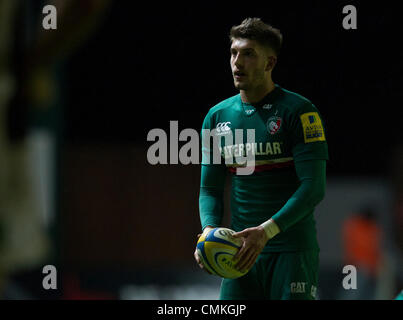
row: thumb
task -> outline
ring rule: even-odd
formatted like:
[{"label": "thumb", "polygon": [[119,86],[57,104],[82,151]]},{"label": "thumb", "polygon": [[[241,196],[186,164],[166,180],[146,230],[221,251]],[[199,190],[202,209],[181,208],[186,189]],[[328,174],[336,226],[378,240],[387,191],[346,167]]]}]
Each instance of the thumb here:
[{"label": "thumb", "polygon": [[245,229],[245,230],[238,232],[234,233],[232,236],[236,238],[245,237],[246,237],[249,232],[248,229]]}]

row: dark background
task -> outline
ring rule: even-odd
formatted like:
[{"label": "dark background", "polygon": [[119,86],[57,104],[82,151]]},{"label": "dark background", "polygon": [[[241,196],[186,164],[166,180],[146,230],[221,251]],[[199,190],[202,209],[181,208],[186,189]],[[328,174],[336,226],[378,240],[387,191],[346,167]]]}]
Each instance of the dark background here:
[{"label": "dark background", "polygon": [[387,5],[358,3],[358,30],[345,30],[342,26],[344,5],[354,3],[338,1],[331,2],[307,1],[294,3],[273,1],[268,3],[235,5],[201,5],[197,3],[169,6],[139,6],[125,2],[115,2],[108,13],[106,21],[92,38],[68,62],[69,100],[66,112],[66,140],[73,142],[85,140],[131,141],[145,145],[147,132],[153,128],[169,128],[169,120],[179,120],[179,128],[199,128],[208,109],[224,99],[235,94],[229,64],[229,44],[228,35],[230,27],[240,23],[245,17],[256,16],[280,29],[284,37],[283,49],[273,75],[274,81],[283,87],[306,96],[319,108],[326,124],[330,153],[329,174],[384,174],[391,146],[400,140],[401,109],[397,102],[401,93],[399,87],[402,80],[402,63],[399,37],[401,30],[397,11]]},{"label": "dark background", "polygon": [[[386,222],[395,221],[393,232],[387,228],[390,241],[403,248],[403,240],[394,235],[402,234],[403,220],[403,191],[401,139],[403,64],[401,46],[403,32],[397,5],[352,1],[284,1],[205,3],[141,3],[130,1],[107,1],[108,5],[91,34],[56,59],[50,51],[42,50],[52,94],[40,103],[24,98],[22,89],[11,104],[11,136],[27,138],[36,130],[45,130],[54,140],[54,148],[48,153],[55,167],[45,169],[54,183],[48,196],[54,200],[51,212],[54,221],[44,229],[52,249],[42,264],[11,273],[12,280],[24,289],[27,296],[74,299],[122,298],[121,288],[127,284],[167,286],[190,283],[218,284],[213,279],[201,273],[193,259],[193,250],[200,227],[198,208],[200,169],[199,165],[152,165],[147,162],[147,149],[153,144],[146,139],[150,129],[161,128],[169,133],[169,121],[179,121],[179,131],[190,127],[198,131],[210,107],[237,93],[234,87],[230,69],[229,30],[247,17],[258,17],[282,31],[283,47],[273,74],[274,82],[309,99],[317,106],[323,116],[329,148],[328,179],[346,179],[352,199],[363,182],[358,178],[381,181],[391,187],[391,200],[384,206],[388,208]],[[15,38],[19,42],[23,33],[32,35],[31,24],[41,25],[43,1],[30,2],[21,14]],[[67,15],[67,20],[60,17],[58,30],[44,31],[62,42],[61,31],[68,20],[80,24],[89,17],[98,0],[75,1],[78,15]],[[322,275],[322,298],[334,298],[341,281],[340,265],[334,265]],[[41,288],[42,268],[44,264],[55,264],[59,270],[60,286],[57,292],[46,292]],[[344,5],[356,5],[358,30],[345,30],[342,25]],[[20,46],[16,51],[17,66],[28,64]],[[19,82],[24,83],[30,77],[19,67]],[[333,228],[334,216],[320,222]],[[33,83],[46,90],[46,78]],[[336,199],[330,200],[343,203],[343,186]],[[134,296],[139,296],[147,290],[136,288]],[[336,238],[333,246],[323,248],[331,251],[339,245]],[[168,296],[159,293],[152,298]],[[20,298],[10,291],[8,296]],[[226,220],[230,212],[226,206]]]}]

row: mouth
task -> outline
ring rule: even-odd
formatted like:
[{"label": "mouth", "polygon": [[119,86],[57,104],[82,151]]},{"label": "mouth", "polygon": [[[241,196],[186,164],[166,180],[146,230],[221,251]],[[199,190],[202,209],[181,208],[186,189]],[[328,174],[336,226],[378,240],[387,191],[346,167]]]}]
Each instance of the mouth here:
[{"label": "mouth", "polygon": [[245,77],[246,77],[246,73],[240,71],[236,71],[232,73],[234,74],[233,75],[236,80],[239,80]]}]

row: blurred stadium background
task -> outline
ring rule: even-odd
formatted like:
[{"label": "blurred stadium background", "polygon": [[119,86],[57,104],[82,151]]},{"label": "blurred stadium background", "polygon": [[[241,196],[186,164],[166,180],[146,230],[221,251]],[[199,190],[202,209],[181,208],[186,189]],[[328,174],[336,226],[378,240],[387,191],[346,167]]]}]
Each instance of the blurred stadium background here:
[{"label": "blurred stadium background", "polygon": [[[200,227],[198,212],[198,193],[200,170],[198,165],[150,165],[147,161],[147,133],[155,127],[169,131],[169,121],[178,120],[180,130],[188,128],[199,130],[207,110],[220,101],[235,94],[229,66],[229,28],[249,16],[257,16],[279,28],[284,36],[284,47],[274,74],[275,82],[312,100],[321,112],[326,124],[330,156],[326,199],[316,209],[318,235],[321,248],[320,259],[319,299],[393,299],[403,287],[403,178],[402,107],[403,61],[399,47],[402,30],[397,9],[385,5],[342,1],[331,4],[318,1],[249,3],[241,8],[232,3],[222,6],[203,4],[140,5],[130,1],[84,0],[34,1],[0,0],[0,297],[4,299],[217,299],[220,280],[199,270],[193,259],[194,246]],[[347,264],[360,264],[357,290],[343,290],[343,266]],[[58,290],[42,289],[42,267],[49,264],[56,265],[58,272]],[[358,30],[342,29],[342,7],[347,4],[357,5]],[[42,27],[44,4],[54,4],[58,11],[58,29],[46,31]]]}]

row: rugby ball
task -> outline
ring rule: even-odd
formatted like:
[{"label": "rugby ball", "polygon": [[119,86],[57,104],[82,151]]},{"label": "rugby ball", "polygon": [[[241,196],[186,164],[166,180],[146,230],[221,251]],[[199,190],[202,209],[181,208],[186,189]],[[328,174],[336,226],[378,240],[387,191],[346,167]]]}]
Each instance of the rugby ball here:
[{"label": "rugby ball", "polygon": [[249,270],[243,272],[236,270],[234,266],[236,262],[233,258],[238,251],[242,244],[242,240],[239,238],[235,238],[232,236],[236,231],[227,228],[219,227],[210,230],[210,231],[201,235],[197,243],[196,250],[205,268],[213,274],[224,278],[233,279],[238,278],[246,274]]}]

